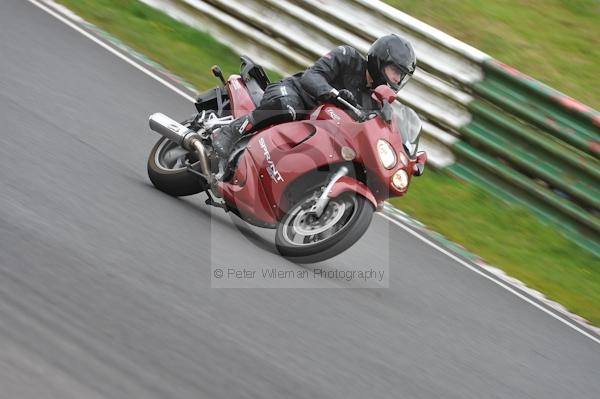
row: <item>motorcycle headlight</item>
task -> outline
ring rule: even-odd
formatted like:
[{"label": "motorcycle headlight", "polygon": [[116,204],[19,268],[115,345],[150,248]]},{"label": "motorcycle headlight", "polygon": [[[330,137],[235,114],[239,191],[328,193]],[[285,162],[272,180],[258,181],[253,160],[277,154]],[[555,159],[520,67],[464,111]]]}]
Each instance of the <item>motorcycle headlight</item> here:
[{"label": "motorcycle headlight", "polygon": [[393,168],[397,162],[396,155],[394,150],[390,143],[380,138],[377,143],[377,149],[380,160],[385,169],[389,169]]},{"label": "motorcycle headlight", "polygon": [[407,188],[408,184],[408,176],[407,172],[403,169],[399,170],[393,175],[392,180],[392,184],[399,190],[404,190]]}]

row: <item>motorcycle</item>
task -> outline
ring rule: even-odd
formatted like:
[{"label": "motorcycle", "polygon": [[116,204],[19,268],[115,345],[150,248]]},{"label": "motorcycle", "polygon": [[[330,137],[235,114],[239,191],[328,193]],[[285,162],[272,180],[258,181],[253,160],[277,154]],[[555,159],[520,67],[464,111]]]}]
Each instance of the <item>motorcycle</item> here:
[{"label": "motorcycle", "polygon": [[374,212],[382,207],[387,198],[405,195],[412,177],[423,174],[427,156],[424,151],[417,152],[421,121],[412,109],[398,105],[395,113],[392,106],[396,99],[394,91],[384,84],[373,91],[373,98],[380,106],[380,110],[368,111],[339,97],[336,90],[332,90],[333,100],[319,106],[305,119],[271,126],[239,140],[235,145],[224,170],[211,146],[211,136],[216,129],[250,112],[259,104],[264,89],[270,83],[263,69],[243,55],[240,75],[231,75],[226,81],[218,65],[211,69],[222,84],[200,95],[195,104],[197,112],[193,117],[180,123],[161,113],[152,114],[149,119],[150,129],[162,136],[152,149],[148,159],[148,175],[155,187],[173,196],[185,196],[204,192],[207,196],[206,203],[234,213],[244,221],[259,227],[276,229],[275,243],[280,255],[305,263],[318,262],[335,256],[352,246],[368,229]]}]

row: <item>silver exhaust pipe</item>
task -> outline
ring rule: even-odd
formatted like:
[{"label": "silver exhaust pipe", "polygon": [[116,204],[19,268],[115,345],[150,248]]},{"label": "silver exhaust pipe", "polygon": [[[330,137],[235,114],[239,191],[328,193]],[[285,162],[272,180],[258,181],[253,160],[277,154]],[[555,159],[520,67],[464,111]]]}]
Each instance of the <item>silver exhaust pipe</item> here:
[{"label": "silver exhaust pipe", "polygon": [[213,183],[204,145],[201,143],[199,135],[176,121],[161,113],[154,113],[149,118],[149,125],[151,130],[162,135],[190,152],[196,152],[199,158],[203,176],[207,177],[209,184]]},{"label": "silver exhaust pipe", "polygon": [[195,132],[189,129],[165,115],[161,113],[154,113],[149,118],[149,125],[151,130],[158,133],[179,145],[189,151],[193,151],[193,149],[184,145],[186,137],[197,134]]}]

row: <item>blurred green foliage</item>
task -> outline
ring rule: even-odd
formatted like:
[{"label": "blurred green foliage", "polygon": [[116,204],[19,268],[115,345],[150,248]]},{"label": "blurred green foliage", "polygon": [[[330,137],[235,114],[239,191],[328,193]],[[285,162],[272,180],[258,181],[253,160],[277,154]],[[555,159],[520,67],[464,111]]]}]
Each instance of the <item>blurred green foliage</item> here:
[{"label": "blurred green foliage", "polygon": [[572,97],[595,108],[600,110],[600,11],[600,0],[495,0],[491,1],[471,0],[383,0],[387,3],[473,46]]}]

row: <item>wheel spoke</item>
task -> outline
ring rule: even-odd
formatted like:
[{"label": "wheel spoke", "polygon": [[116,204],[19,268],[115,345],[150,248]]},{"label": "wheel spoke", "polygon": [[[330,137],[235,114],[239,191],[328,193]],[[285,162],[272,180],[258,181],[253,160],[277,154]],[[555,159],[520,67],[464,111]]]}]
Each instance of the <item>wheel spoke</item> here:
[{"label": "wheel spoke", "polygon": [[165,140],[161,146],[157,151],[155,161],[156,165],[162,169],[167,170],[175,170],[184,168],[186,161],[186,157],[189,153],[188,151],[169,140]]},{"label": "wheel spoke", "polygon": [[[167,165],[170,164],[174,163],[174,165],[180,164],[187,153],[187,151],[181,148],[177,147],[178,148],[173,148],[166,151],[164,155],[164,159]],[[174,169],[177,166],[173,166]]]},{"label": "wheel spoke", "polygon": [[351,219],[356,207],[356,202],[352,200],[346,200],[332,199],[321,216],[317,218],[309,212],[306,202],[296,205],[289,218],[285,220],[284,236],[289,243],[298,246],[314,244],[328,239],[337,234]]}]

